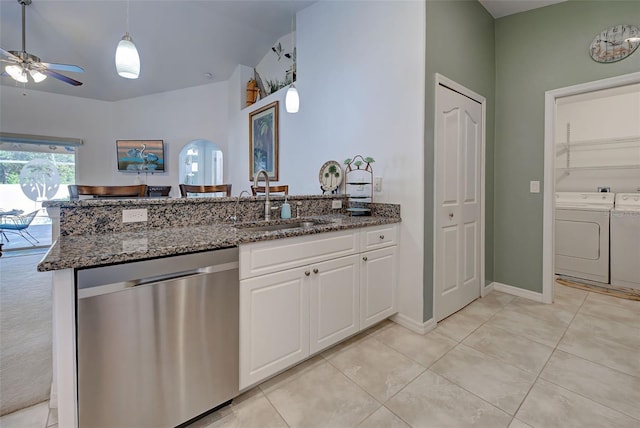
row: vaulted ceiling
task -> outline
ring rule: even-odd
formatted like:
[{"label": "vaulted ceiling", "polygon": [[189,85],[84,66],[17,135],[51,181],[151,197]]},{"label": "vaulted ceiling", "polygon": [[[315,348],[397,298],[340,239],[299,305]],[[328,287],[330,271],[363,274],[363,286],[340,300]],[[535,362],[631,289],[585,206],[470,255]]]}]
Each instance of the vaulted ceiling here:
[{"label": "vaulted ceiling", "polygon": [[[141,73],[138,80],[130,80],[119,77],[115,71],[114,57],[116,45],[126,31],[127,2],[119,0],[34,0],[26,9],[26,51],[41,58],[45,62],[73,64],[84,67],[85,73],[65,73],[82,82],[82,86],[75,87],[51,78],[37,84],[30,81],[25,87],[43,91],[109,101],[118,100],[227,80],[238,64],[255,67],[276,40],[289,32],[294,14],[316,2],[308,0],[131,0],[129,7],[129,31],[139,51],[141,60]],[[21,50],[21,7],[17,0],[0,0],[0,47],[6,50]],[[495,18],[565,0],[479,0]],[[7,75],[0,78],[0,84],[23,87]]]}]

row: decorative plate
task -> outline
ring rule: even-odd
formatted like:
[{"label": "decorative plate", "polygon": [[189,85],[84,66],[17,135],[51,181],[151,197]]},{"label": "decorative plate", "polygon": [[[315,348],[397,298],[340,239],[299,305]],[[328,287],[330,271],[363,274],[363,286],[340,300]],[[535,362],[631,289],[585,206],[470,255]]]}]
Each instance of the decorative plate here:
[{"label": "decorative plate", "polygon": [[605,63],[609,63],[619,61],[630,55],[637,49],[640,44],[640,32],[637,27],[630,25],[624,25],[620,24],[606,29],[596,35],[590,45],[590,54],[592,59],[598,62]]},{"label": "decorative plate", "polygon": [[319,175],[319,181],[321,185],[321,189],[325,192],[334,192],[340,185],[342,181],[342,177],[343,173],[340,164],[336,161],[328,161],[323,164],[320,170]]}]

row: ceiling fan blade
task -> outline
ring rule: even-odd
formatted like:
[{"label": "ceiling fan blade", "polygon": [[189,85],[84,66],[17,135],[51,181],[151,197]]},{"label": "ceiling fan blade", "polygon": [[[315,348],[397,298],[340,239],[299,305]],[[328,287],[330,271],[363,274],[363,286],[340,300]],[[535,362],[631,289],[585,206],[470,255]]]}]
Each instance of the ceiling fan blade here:
[{"label": "ceiling fan blade", "polygon": [[16,62],[21,62],[22,60],[17,56],[1,48],[0,49],[0,54],[6,57],[8,60]]},{"label": "ceiling fan blade", "polygon": [[78,66],[74,65],[65,64],[51,63],[41,62],[42,65],[48,69],[53,70],[71,72],[84,72],[84,69]]},{"label": "ceiling fan blade", "polygon": [[75,86],[79,86],[83,83],[76,80],[63,75],[51,70],[47,69],[45,69],[41,70],[41,72],[46,75],[70,84]]}]

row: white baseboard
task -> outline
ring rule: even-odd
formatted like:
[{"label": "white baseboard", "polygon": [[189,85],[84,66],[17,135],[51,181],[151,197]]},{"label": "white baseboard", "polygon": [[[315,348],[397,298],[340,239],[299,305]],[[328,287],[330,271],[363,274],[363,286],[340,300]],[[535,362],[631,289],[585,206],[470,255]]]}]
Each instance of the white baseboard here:
[{"label": "white baseboard", "polygon": [[430,319],[422,323],[418,322],[407,316],[400,313],[398,313],[393,316],[390,319],[398,324],[411,330],[419,334],[423,335],[429,332],[434,329],[437,325],[433,318]]},{"label": "white baseboard", "polygon": [[490,293],[494,290],[494,284],[493,282],[481,289],[481,297],[483,297],[489,294]]},{"label": "white baseboard", "polygon": [[520,297],[526,298],[538,302],[543,302],[543,294],[505,284],[494,282],[488,287],[492,287],[493,290],[502,292]]},{"label": "white baseboard", "polygon": [[50,392],[49,408],[58,408],[57,391],[57,385],[55,385],[52,381]]}]

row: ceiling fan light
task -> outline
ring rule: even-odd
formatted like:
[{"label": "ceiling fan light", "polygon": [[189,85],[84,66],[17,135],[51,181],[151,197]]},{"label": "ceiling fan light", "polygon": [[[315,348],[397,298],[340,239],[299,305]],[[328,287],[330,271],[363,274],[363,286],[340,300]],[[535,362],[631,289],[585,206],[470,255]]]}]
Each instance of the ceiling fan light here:
[{"label": "ceiling fan light", "polygon": [[140,72],[140,60],[138,52],[135,45],[127,32],[119,43],[116,50],[115,59],[116,67],[118,74],[122,77],[130,79],[137,79]]},{"label": "ceiling fan light", "polygon": [[46,79],[47,77],[48,76],[44,74],[37,70],[29,70],[29,74],[30,74],[35,83],[39,83]]},{"label": "ceiling fan light", "polygon": [[9,65],[5,67],[5,71],[15,80],[21,83],[27,83],[28,79],[27,80],[27,75],[23,67],[13,64],[15,65]]},{"label": "ceiling fan light", "polygon": [[299,96],[298,92],[293,83],[292,83],[287,91],[285,99],[285,105],[287,113],[297,113],[299,110]]}]

